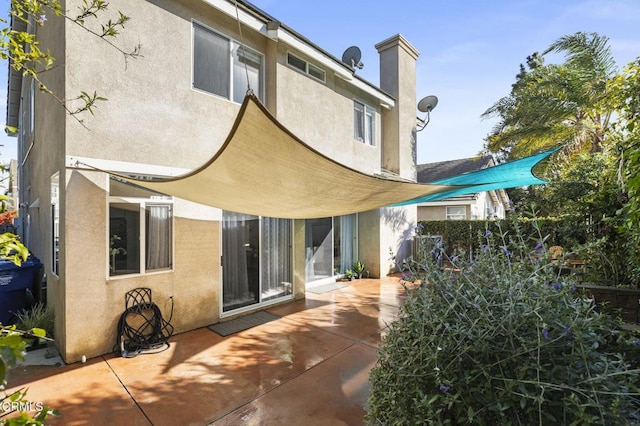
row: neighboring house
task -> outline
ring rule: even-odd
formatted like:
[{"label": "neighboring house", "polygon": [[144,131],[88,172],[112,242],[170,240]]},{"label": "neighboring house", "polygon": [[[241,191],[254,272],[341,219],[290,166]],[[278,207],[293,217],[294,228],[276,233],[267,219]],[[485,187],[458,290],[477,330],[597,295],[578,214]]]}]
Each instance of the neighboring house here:
[{"label": "neighboring house", "polygon": [[[109,98],[79,120],[67,114],[54,98],[40,91],[32,80],[10,69],[7,124],[17,128],[22,240],[45,265],[48,303],[55,308],[55,338],[64,360],[70,362],[113,351],[118,319],[125,308],[125,293],[136,287],[151,287],[154,301],[167,315],[171,298],[175,304],[172,323],[179,333],[304,297],[306,287],[336,280],[356,259],[364,262],[371,278],[393,271],[390,253],[401,259],[410,253],[410,234],[417,221],[417,206],[384,208],[346,216],[304,220],[257,217],[213,208],[147,191],[111,178],[109,174],[83,167],[82,162],[109,171],[143,175],[172,176],[195,169],[213,156],[225,140],[245,94],[248,76],[252,89],[280,122],[314,149],[347,166],[368,174],[390,173],[415,182],[416,50],[400,34],[379,42],[380,88],[354,74],[354,69],[249,3],[238,0],[240,29],[233,0],[166,1],[111,0],[110,11],[121,10],[131,18],[116,42],[125,48],[141,43],[143,58],[124,60],[119,52],[69,21],[50,15],[44,26],[30,25],[40,41],[40,49],[48,49],[56,59],[56,67],[40,76],[52,91],[67,100],[84,91]],[[66,10],[75,10],[80,0],[66,1]]]},{"label": "neighboring house", "polygon": [[[504,218],[510,202],[507,194],[504,189],[500,189],[467,194],[436,201],[425,202],[418,204],[418,220],[458,220],[481,219],[499,219]],[[427,183],[436,181],[494,166],[495,162],[491,156],[482,156],[484,157],[469,158],[417,165],[417,181],[423,183]]]}]

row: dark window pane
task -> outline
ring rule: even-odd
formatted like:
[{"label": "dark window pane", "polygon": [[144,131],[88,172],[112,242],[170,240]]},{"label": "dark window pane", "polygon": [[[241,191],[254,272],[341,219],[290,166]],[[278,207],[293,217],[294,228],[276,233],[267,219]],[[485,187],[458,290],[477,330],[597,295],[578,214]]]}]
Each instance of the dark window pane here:
[{"label": "dark window pane", "polygon": [[229,40],[194,23],[193,84],[195,88],[229,98],[230,68]]},{"label": "dark window pane", "polygon": [[109,256],[110,276],[117,275],[140,273],[140,205],[132,203],[111,203],[109,209],[109,235],[110,241]]}]

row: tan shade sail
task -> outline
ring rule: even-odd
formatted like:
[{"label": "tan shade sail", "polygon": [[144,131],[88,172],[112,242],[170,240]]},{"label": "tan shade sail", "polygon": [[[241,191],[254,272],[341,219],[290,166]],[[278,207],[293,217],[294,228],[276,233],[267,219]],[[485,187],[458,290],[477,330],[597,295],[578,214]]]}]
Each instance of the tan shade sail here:
[{"label": "tan shade sail", "polygon": [[201,167],[185,175],[155,180],[125,179],[131,182],[155,191],[210,206],[241,213],[271,217],[303,219],[336,216],[365,211],[452,189],[460,186],[420,184],[368,175],[346,167],[319,153],[297,138],[273,117],[254,95],[250,94],[245,99],[228,138],[214,157]]}]

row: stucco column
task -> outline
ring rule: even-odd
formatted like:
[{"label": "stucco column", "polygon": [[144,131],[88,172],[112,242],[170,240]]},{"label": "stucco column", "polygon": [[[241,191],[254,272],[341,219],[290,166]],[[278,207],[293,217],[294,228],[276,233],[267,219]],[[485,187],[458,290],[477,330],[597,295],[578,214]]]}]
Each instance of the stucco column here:
[{"label": "stucco column", "polygon": [[384,168],[405,178],[416,180],[416,149],[415,136],[416,114],[416,63],[419,53],[402,35],[398,34],[375,45],[380,55],[380,88],[396,98],[396,105],[392,110],[382,112],[382,142],[383,156],[382,163]]},{"label": "stucco column", "polygon": [[[419,53],[402,35],[398,34],[375,45],[380,55],[380,87],[395,98],[396,102],[394,109],[382,111],[382,164],[384,168],[407,179],[416,181],[416,144],[415,140],[416,122],[416,63]],[[395,262],[400,262],[411,253],[411,242],[417,220],[417,209],[415,205],[383,208],[379,210],[379,228],[377,233],[379,238],[379,274],[384,275],[395,270]]]}]

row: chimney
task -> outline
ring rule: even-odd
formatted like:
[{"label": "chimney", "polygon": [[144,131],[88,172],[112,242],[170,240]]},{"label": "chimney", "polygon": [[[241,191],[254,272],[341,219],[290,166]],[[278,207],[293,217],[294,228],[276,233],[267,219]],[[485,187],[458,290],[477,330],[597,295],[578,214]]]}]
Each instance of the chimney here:
[{"label": "chimney", "polygon": [[397,99],[394,109],[382,111],[382,167],[403,177],[412,180],[416,180],[416,63],[419,53],[402,35],[398,34],[375,45],[380,57],[380,88]]}]

